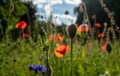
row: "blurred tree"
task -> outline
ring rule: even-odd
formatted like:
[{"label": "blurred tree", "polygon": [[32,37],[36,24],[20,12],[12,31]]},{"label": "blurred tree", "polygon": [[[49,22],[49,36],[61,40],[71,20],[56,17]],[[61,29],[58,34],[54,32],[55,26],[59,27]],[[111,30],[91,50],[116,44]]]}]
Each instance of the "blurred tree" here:
[{"label": "blurred tree", "polygon": [[31,0],[30,2],[29,0],[25,2],[24,3],[24,4],[27,8],[26,13],[23,15],[22,15],[20,20],[24,20],[29,24],[27,25],[32,25],[36,19],[37,19],[35,14],[37,11],[36,5],[33,4]]},{"label": "blurred tree", "polygon": [[28,0],[24,2],[24,4],[27,8],[26,13],[20,17],[20,20],[22,20],[26,21],[28,26],[26,30],[23,32],[27,32],[33,37],[34,36],[35,37],[37,33],[37,31],[36,27],[38,27],[38,22],[37,24],[38,20],[37,22],[37,16],[35,15],[37,11],[36,5],[33,4],[32,1]]},{"label": "blurred tree", "polygon": [[[27,25],[33,25],[28,27],[31,27],[31,29],[29,29],[29,31],[34,29],[33,27],[34,23],[37,18],[35,15],[37,8],[36,10],[36,5],[32,5],[34,4],[30,1],[15,0],[0,0],[0,20],[1,24],[0,26],[4,27],[3,28],[3,33],[4,31],[3,35],[4,35],[6,31],[7,32],[11,35],[12,35],[13,38],[16,38],[18,34],[16,36],[16,32],[20,32],[19,31],[15,29],[15,27],[16,23],[22,20],[26,21],[27,23]],[[23,32],[28,32],[27,29]]]},{"label": "blurred tree", "polygon": [[[93,1],[87,0],[83,0],[83,1],[86,5],[89,17],[91,23],[93,26],[93,22],[92,17],[94,15],[96,15],[96,21],[102,23],[103,25],[103,22],[107,22],[110,23],[110,21],[107,15],[104,10],[101,6],[99,2],[99,0],[91,0]],[[120,1],[118,0],[113,1],[115,0],[104,0],[104,1],[112,14],[116,21],[117,25],[120,25],[120,18],[119,20],[120,16],[120,14],[119,16],[120,12],[120,4],[119,6]],[[77,24],[81,24],[83,19],[83,13],[82,13],[79,11],[80,7],[80,6],[76,7],[74,9],[75,14],[79,15],[77,17],[77,21],[76,22]]]},{"label": "blurred tree", "polygon": [[120,0],[115,0],[114,3],[114,7],[112,3],[111,2],[111,7],[113,7],[114,11],[113,9],[112,13],[114,16],[117,24],[120,28]]},{"label": "blurred tree", "polygon": [[24,3],[19,0],[13,0],[15,1],[11,0],[0,0],[0,15],[1,25],[3,28],[3,34],[5,34],[5,31],[7,27],[9,31],[10,30],[11,30],[15,28],[15,24],[19,21],[21,16],[26,13],[27,8],[25,8],[27,7],[23,4]]},{"label": "blurred tree", "polygon": [[[92,26],[94,26],[94,23],[95,21],[101,23],[102,25],[102,26],[99,30],[98,32],[102,32],[103,30],[103,29],[104,25],[103,27],[104,22],[107,22],[108,24],[108,28],[110,25],[110,20],[107,14],[104,10],[104,9],[100,4],[99,0],[91,0],[93,1],[89,0],[82,0],[82,3],[83,1],[86,5],[87,11],[91,25]],[[116,25],[120,28],[120,4],[119,6],[120,1],[118,0],[103,0],[106,5],[110,11],[114,18],[116,22]],[[81,3],[79,6],[74,8],[74,12],[77,16],[76,24],[80,25],[81,24],[83,23],[84,11],[84,9],[82,13],[81,11],[82,9],[81,8]],[[97,17],[96,18],[96,20],[93,20],[93,16]],[[116,33],[118,33],[118,31],[119,29],[118,29]],[[114,27],[115,29],[117,28],[115,27]]]}]

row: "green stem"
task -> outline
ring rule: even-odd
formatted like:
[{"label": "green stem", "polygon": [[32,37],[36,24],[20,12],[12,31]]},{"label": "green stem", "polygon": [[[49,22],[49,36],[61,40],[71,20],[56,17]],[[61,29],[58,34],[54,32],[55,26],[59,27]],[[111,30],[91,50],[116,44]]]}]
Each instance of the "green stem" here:
[{"label": "green stem", "polygon": [[72,45],[73,40],[71,39],[71,67],[70,76],[72,76],[73,72],[72,70],[73,64],[72,66],[73,59],[72,58],[73,58],[72,54],[73,50],[73,43]]},{"label": "green stem", "polygon": [[63,66],[64,64],[63,59],[60,60],[62,72],[62,76],[64,76],[64,70]]},{"label": "green stem", "polygon": [[120,57],[119,52],[117,47],[118,43],[118,41],[115,45],[115,46],[117,53],[118,57]]},{"label": "green stem", "polygon": [[48,71],[49,73],[49,68],[48,57],[49,59],[48,55],[48,51],[46,51],[47,60],[46,64],[47,68],[47,75],[45,76],[49,76],[48,73],[49,75]]}]

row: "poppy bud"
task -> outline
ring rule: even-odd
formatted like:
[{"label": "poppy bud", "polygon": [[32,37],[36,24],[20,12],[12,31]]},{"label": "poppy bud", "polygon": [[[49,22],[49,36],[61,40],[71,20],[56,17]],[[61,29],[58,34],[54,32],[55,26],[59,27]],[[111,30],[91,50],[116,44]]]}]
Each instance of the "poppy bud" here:
[{"label": "poppy bud", "polygon": [[24,33],[23,36],[24,38],[28,38],[29,36],[29,34],[28,33]]},{"label": "poppy bud", "polygon": [[107,27],[107,22],[104,22],[104,27]]},{"label": "poppy bud", "polygon": [[98,23],[96,23],[93,25],[97,28],[100,28],[101,26],[101,24],[97,22]]},{"label": "poppy bud", "polygon": [[77,30],[75,25],[73,24],[71,24],[68,28],[68,32],[71,39],[73,39],[74,38],[76,34],[76,30]]},{"label": "poppy bud", "polygon": [[108,44],[107,43],[106,49],[108,53],[111,53],[112,49],[112,47]]}]

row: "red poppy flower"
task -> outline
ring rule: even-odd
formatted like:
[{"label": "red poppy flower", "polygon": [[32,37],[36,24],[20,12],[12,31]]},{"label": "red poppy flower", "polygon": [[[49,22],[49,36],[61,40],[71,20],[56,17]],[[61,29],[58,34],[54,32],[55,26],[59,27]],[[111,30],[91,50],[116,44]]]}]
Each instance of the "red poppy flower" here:
[{"label": "red poppy flower", "polygon": [[29,37],[28,33],[24,33],[23,36],[24,38],[28,38]]},{"label": "red poppy flower", "polygon": [[104,46],[103,44],[101,48],[104,53],[106,50],[106,46],[107,46],[105,43]]},{"label": "red poppy flower", "polygon": [[88,32],[89,30],[89,25],[85,24],[81,24],[77,29],[78,32]]},{"label": "red poppy flower", "polygon": [[57,57],[59,58],[63,57],[64,54],[69,50],[69,46],[65,45],[58,45],[54,52]]},{"label": "red poppy flower", "polygon": [[104,34],[100,33],[98,34],[98,38],[100,38],[104,37]]},{"label": "red poppy flower", "polygon": [[100,28],[101,26],[101,24],[97,22],[96,24],[95,22],[95,27]]},{"label": "red poppy flower", "polygon": [[59,43],[63,41],[63,37],[59,34],[57,34],[57,40]]},{"label": "red poppy flower", "polygon": [[59,34],[55,35],[51,34],[49,37],[50,42],[51,41],[55,41],[55,40],[59,42],[59,43],[63,41],[63,37]]},{"label": "red poppy flower", "polygon": [[16,24],[16,28],[19,29],[23,30],[27,27],[27,23],[25,21],[21,21]]},{"label": "red poppy flower", "polygon": [[54,40],[54,35],[52,33],[49,37],[50,42],[51,41]]}]

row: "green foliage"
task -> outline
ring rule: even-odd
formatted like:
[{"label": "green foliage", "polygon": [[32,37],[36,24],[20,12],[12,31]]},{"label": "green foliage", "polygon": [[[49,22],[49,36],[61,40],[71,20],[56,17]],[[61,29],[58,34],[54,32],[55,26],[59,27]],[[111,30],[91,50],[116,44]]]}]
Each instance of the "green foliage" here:
[{"label": "green foliage", "polygon": [[[26,30],[32,33],[29,34],[29,38],[25,38],[20,35],[16,41],[12,40],[11,36],[9,36],[5,39],[3,39],[0,43],[0,75],[3,76],[50,76],[51,73],[52,75],[53,76],[70,76],[71,74],[71,66],[71,58],[70,54],[71,54],[70,50],[66,52],[64,56],[61,58],[57,58],[55,54],[54,55],[54,51],[56,48],[56,42],[52,41],[49,40],[49,35],[55,33],[53,34],[61,33],[63,36],[64,40],[61,44],[65,44],[70,46],[70,39],[67,34],[66,30],[66,26],[64,25],[56,27],[57,26],[52,27],[50,26],[52,17],[51,15],[48,21],[49,22],[40,21],[42,22],[40,22],[36,20],[34,22],[34,18],[32,18],[32,17],[35,12],[34,6],[32,9],[32,4],[28,5],[21,2],[17,0],[13,1],[14,7],[13,11],[11,13],[10,10],[10,0],[8,0],[8,2],[4,3],[7,5],[1,4],[0,7],[0,17],[1,21],[3,20],[8,24],[9,24],[7,28],[7,35],[11,35],[13,34],[9,32],[12,30],[15,30],[14,34],[19,35],[19,31],[18,33],[15,28],[15,24],[19,21],[22,15],[23,18],[27,17],[25,16],[23,17],[24,13],[25,15],[29,13],[30,15],[30,22],[35,26],[33,26],[29,29]],[[106,51],[102,52],[100,42],[91,38],[90,37],[88,41],[84,37],[84,33],[81,32],[77,34],[81,37],[78,37],[78,36],[74,38],[72,43],[73,47],[72,51],[72,64],[73,76],[105,76],[106,74],[109,76],[119,76],[120,74],[120,64],[119,66],[120,60],[120,51],[119,47],[120,43],[119,44],[119,39],[115,41],[115,42],[111,44],[111,52],[109,53]],[[48,74],[42,75],[41,72],[35,73],[35,71],[31,71],[28,67],[32,64],[34,65],[39,64],[41,64],[45,66],[46,70],[49,69],[49,72],[47,71]],[[87,41],[90,42],[89,46],[87,45]],[[34,11],[30,12],[31,9],[34,10]],[[22,33],[25,31],[21,31]],[[91,13],[93,13],[92,10]]]},{"label": "green foliage", "polygon": [[[22,15],[26,13],[27,8],[26,7],[23,3],[24,2],[18,1],[12,1],[12,2],[11,4],[10,0],[7,0],[6,3],[5,3],[2,5],[0,5],[0,17],[1,15],[0,19],[3,20],[5,20],[8,25],[9,22],[9,25],[15,25],[19,20]],[[10,7],[11,7],[11,8],[10,9]]]},{"label": "green foliage", "polygon": [[[1,48],[0,55],[0,75],[5,76],[3,75],[16,76],[28,76],[26,75],[32,76],[36,75],[34,71],[30,71],[28,68],[28,66],[32,64],[34,65],[39,64],[43,64],[47,69],[47,64],[46,66],[47,61],[46,60],[48,59],[48,63],[51,68],[51,69],[53,76],[70,76],[70,50],[65,54],[63,58],[57,58],[54,54],[54,49],[56,48],[56,44],[52,42],[45,38],[42,38],[39,34],[37,37],[37,42],[34,42],[34,41],[30,36],[29,39],[19,38],[16,42],[12,42],[9,38],[5,43],[4,41],[0,43],[0,50]],[[95,76],[104,75],[107,71],[109,76],[118,75],[120,75],[119,54],[120,49],[119,51],[118,47],[119,43],[115,42],[113,46],[112,44],[112,51],[110,54],[106,52],[102,52],[100,49],[98,42],[95,40],[90,40],[91,44],[91,47],[87,47],[87,45],[84,45],[83,47],[82,43],[78,43],[82,41],[82,39],[81,39],[75,44],[73,44],[73,76]],[[39,72],[36,74],[39,76],[43,75]],[[66,36],[63,38],[67,39]],[[68,42],[67,44],[69,45],[70,43]],[[48,58],[47,56],[47,51],[48,53]]]},{"label": "green foliage", "polygon": [[[15,29],[15,25],[19,22],[17,21],[24,20],[27,24],[28,25],[32,25],[27,27],[29,28],[28,30],[30,33],[30,30],[33,30],[31,29],[35,27],[33,26],[35,22],[35,20],[38,18],[35,16],[36,10],[36,6],[32,4],[34,3],[30,2],[23,2],[20,0],[7,0],[6,2],[2,3],[2,1],[0,1],[2,4],[0,6],[0,19],[1,25],[4,29],[3,30],[3,35],[5,34],[10,36],[11,38],[12,34],[12,31],[16,31],[13,29]],[[13,37],[14,39],[14,36]]]}]

